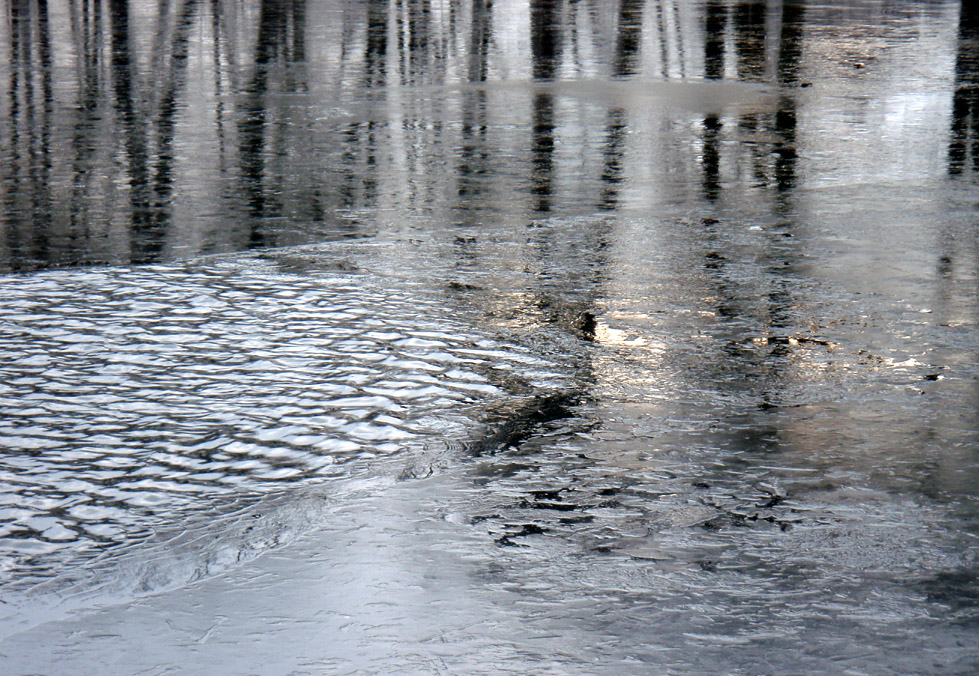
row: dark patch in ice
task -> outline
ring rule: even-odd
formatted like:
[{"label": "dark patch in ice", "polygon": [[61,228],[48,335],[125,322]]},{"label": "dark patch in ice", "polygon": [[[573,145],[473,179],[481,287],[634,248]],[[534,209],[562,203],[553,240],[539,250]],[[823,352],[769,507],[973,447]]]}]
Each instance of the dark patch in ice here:
[{"label": "dark patch in ice", "polygon": [[469,442],[467,446],[471,455],[477,457],[515,446],[532,435],[537,427],[543,423],[571,416],[573,407],[580,401],[581,392],[570,391],[546,394],[540,394],[513,402],[508,400],[490,411],[490,416],[485,423],[485,431],[480,437]]},{"label": "dark patch in ice", "polygon": [[[947,605],[955,611],[970,609],[979,609],[979,570],[973,569],[959,569],[961,570],[942,571],[921,583],[930,601]],[[973,613],[969,618],[969,622],[979,624],[979,613]]]},{"label": "dark patch in ice", "polygon": [[519,544],[513,541],[516,538],[521,538],[533,535],[541,535],[549,532],[549,529],[534,523],[528,523],[524,524],[506,524],[507,532],[495,540],[496,544],[503,546],[519,546]]}]

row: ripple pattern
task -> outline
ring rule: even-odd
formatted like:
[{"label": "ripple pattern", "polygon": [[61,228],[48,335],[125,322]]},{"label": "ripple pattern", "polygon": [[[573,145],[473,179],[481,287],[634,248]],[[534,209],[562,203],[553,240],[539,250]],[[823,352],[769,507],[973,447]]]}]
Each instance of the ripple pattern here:
[{"label": "ripple pattern", "polygon": [[55,557],[103,550],[149,536],[182,515],[290,486],[342,475],[352,460],[363,461],[464,433],[467,408],[484,399],[505,396],[492,374],[543,367],[524,350],[503,346],[450,315],[439,296],[386,287],[365,275],[291,275],[259,259],[207,265],[53,272],[4,278],[0,312],[0,579],[43,579],[56,574]]}]

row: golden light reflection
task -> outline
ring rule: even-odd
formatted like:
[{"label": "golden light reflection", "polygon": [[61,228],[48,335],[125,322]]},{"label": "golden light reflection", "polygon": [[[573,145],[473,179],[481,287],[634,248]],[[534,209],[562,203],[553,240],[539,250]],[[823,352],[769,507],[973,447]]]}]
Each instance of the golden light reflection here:
[{"label": "golden light reflection", "polygon": [[627,329],[611,327],[608,323],[608,318],[602,317],[596,319],[595,340],[606,345],[651,348],[653,352],[661,352],[665,351],[665,346],[641,335],[639,331],[633,327]]}]

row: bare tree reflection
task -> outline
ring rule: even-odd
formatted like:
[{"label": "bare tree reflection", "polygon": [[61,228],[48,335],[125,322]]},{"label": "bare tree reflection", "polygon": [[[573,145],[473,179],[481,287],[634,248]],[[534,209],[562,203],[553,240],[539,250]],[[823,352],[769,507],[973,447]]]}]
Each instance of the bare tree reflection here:
[{"label": "bare tree reflection", "polygon": [[[662,157],[696,176],[691,188],[711,212],[723,209],[726,186],[772,189],[782,214],[788,214],[798,172],[798,65],[804,40],[805,3],[709,0],[691,5],[680,2],[531,0],[520,17],[501,16],[488,0],[473,0],[472,9],[426,0],[386,0],[308,5],[306,0],[153,0],[138,5],[131,0],[8,0],[9,32],[3,35],[4,163],[4,265],[33,266],[101,260],[146,262],[171,255],[175,244],[194,252],[279,244],[336,234],[319,224],[329,215],[398,204],[409,210],[431,209],[448,195],[453,219],[506,203],[517,182],[530,192],[534,212],[545,214],[584,204],[610,213],[621,208],[627,177],[644,153],[629,142],[648,132],[650,155],[658,142],[677,149],[676,128],[640,128],[652,116],[628,96],[597,102],[593,92],[553,84],[562,74],[591,79],[596,72],[623,80],[637,76],[690,74],[710,79],[762,80],[774,85],[776,107],[739,116],[700,114],[695,153],[669,152]],[[967,6],[962,11],[947,171],[954,174],[976,166],[975,10]],[[193,201],[214,203],[213,212],[174,224]],[[501,80],[520,94],[500,107],[497,96]],[[186,202],[178,192],[202,174],[206,179]],[[217,157],[188,157],[184,150],[199,143]],[[665,164],[653,158],[643,168],[656,181]],[[534,84],[507,82],[529,65]],[[321,11],[329,18],[307,28],[307,14]],[[515,46],[529,28],[530,57]],[[696,45],[703,58],[683,53],[683,45]]]},{"label": "bare tree reflection", "polygon": [[[703,268],[713,302],[713,311],[720,320],[717,337],[720,349],[713,372],[714,379],[742,399],[753,404],[732,413],[720,442],[729,448],[753,453],[776,451],[785,443],[783,430],[768,413],[778,409],[792,357],[787,347],[790,334],[798,324],[798,312],[809,303],[796,292],[796,254],[784,231],[774,230],[762,250],[753,254],[750,261],[744,259],[726,220],[706,216],[702,221]],[[736,46],[736,69],[742,79],[766,79],[766,37],[769,27],[774,28],[778,53],[774,74],[779,93],[774,111],[745,113],[738,120],[738,131],[748,135],[760,134],[770,142],[748,146],[752,169],[760,187],[771,188],[772,210],[784,224],[791,222],[789,198],[796,182],[796,102],[804,7],[785,4],[773,16],[771,7],[758,2],[736,6],[730,22],[723,6],[707,7],[704,27],[723,32],[705,38],[705,72],[717,77],[726,68],[724,45],[729,41]],[[704,198],[713,201],[720,197],[721,119],[711,115],[705,119],[701,162]],[[745,277],[737,268],[747,265],[758,267],[758,273]],[[732,145],[732,154],[743,149]]]},{"label": "bare tree reflection", "polygon": [[[624,145],[628,133],[627,114],[624,107],[616,106],[609,109],[605,131],[605,142],[603,148],[602,192],[599,207],[604,210],[614,210],[618,200],[618,185],[623,181]],[[617,77],[627,77],[636,74],[641,47],[643,16],[645,0],[622,0],[620,4],[617,23],[616,48],[613,75]]]},{"label": "bare tree reflection", "polygon": [[[228,170],[228,146],[226,127],[226,117],[228,113],[225,97],[226,89],[235,89],[234,67],[235,59],[234,41],[227,39],[225,26],[227,19],[223,0],[210,0],[210,7],[212,22],[211,28],[213,33],[214,87],[216,100],[215,105],[215,132],[219,155],[219,166],[222,172]],[[232,73],[231,82],[226,82],[228,72]]]},{"label": "bare tree reflection", "polygon": [[[464,209],[483,192],[482,186],[489,172],[490,148],[487,93],[484,87],[467,90],[463,95],[461,133],[462,141],[458,166],[457,194],[460,199],[460,208]],[[487,80],[489,50],[492,33],[492,3],[487,0],[474,0],[469,39],[469,58],[467,79],[471,83],[483,83]]]},{"label": "bare tree reflection", "polygon": [[100,117],[99,107],[100,99],[99,73],[104,70],[102,3],[73,0],[70,5],[73,45],[81,60],[79,67],[80,93],[71,137],[72,159],[72,187],[69,202],[69,241],[62,258],[65,263],[79,263],[83,261],[86,249],[90,246],[90,240],[93,228],[86,204],[91,181],[91,167],[94,160],[98,143],[97,124]]},{"label": "bare tree reflection", "polygon": [[638,68],[638,59],[642,42],[643,12],[646,3],[645,0],[621,0],[619,8],[616,39],[614,75],[620,77],[636,74]]},{"label": "bare tree reflection", "polygon": [[409,82],[416,83],[424,80],[429,72],[428,58],[430,45],[429,41],[431,29],[431,10],[429,0],[403,0],[407,6],[407,60],[410,65],[406,74]]},{"label": "bare tree reflection", "polygon": [[[658,54],[659,66],[657,75],[665,79],[672,77],[674,73],[681,78],[685,78],[687,74],[686,54],[685,43],[687,30],[682,21],[680,5],[690,6],[679,0],[662,0],[651,4],[650,9],[654,22],[651,26],[659,47]],[[674,62],[670,63],[671,43],[676,57]]]},{"label": "bare tree reflection", "polygon": [[366,5],[366,38],[364,72],[364,84],[368,87],[378,87],[383,85],[386,79],[387,69],[388,38],[387,34],[388,18],[387,3],[383,0],[367,0]]},{"label": "bare tree reflection", "polygon": [[768,7],[766,3],[757,1],[739,2],[734,9],[734,42],[737,55],[737,71],[740,80],[761,81],[765,78],[766,57],[765,48],[766,21]]},{"label": "bare tree reflection", "polygon": [[30,268],[49,259],[49,234],[47,225],[52,219],[51,171],[52,165],[50,141],[53,110],[52,65],[47,0],[36,0],[34,12],[30,0],[12,0],[10,7],[9,101],[11,162],[4,169],[4,180],[9,186],[6,196],[7,213],[13,217],[7,228],[7,245],[19,258],[18,267]]},{"label": "bare tree reflection", "polygon": [[782,9],[781,28],[779,36],[779,49],[777,65],[777,82],[782,90],[779,100],[774,127],[779,139],[776,148],[775,185],[779,195],[780,202],[783,206],[788,193],[795,187],[796,180],[797,106],[794,91],[798,84],[798,65],[801,61],[803,32],[805,17],[805,6],[787,2]]},{"label": "bare tree reflection", "polygon": [[266,98],[269,92],[271,72],[275,64],[288,65],[304,55],[305,13],[305,0],[262,0],[259,10],[258,31],[252,76],[245,87],[245,96],[241,107],[238,128],[241,176],[251,222],[249,246],[268,246],[274,244],[274,234],[266,228],[268,219],[281,216],[283,206],[276,190],[266,186],[273,177],[266,175],[267,147],[269,130]]},{"label": "bare tree reflection", "polygon": [[705,5],[704,32],[704,78],[709,79],[720,79],[724,77],[725,57],[725,40],[727,29],[727,3],[716,0],[708,0]]},{"label": "bare tree reflection", "polygon": [[[704,33],[704,78],[711,80],[722,79],[724,75],[725,61],[725,41],[727,30],[727,4],[711,0],[705,4]],[[719,116],[714,113],[705,117],[703,121],[703,141],[701,153],[702,185],[704,197],[711,201],[717,200],[720,194],[720,139],[723,125]]]},{"label": "bare tree reflection", "polygon": [[530,33],[532,74],[535,80],[551,80],[555,77],[562,52],[563,42],[560,11],[561,0],[530,0]]},{"label": "bare tree reflection", "polygon": [[171,218],[170,209],[173,193],[175,155],[173,147],[176,121],[180,106],[179,97],[185,86],[190,33],[198,14],[199,0],[186,0],[177,18],[169,52],[169,66],[164,72],[154,121],[155,125],[156,144],[152,183],[151,228],[147,233],[134,232],[134,262],[157,259],[162,251],[165,235]]},{"label": "bare tree reflection", "polygon": [[[542,88],[533,94],[532,131],[532,177],[533,183],[532,192],[537,198],[536,211],[543,213],[550,211],[551,186],[554,170],[553,164],[555,120],[553,93]],[[535,81],[550,81],[555,78],[562,49],[562,38],[560,26],[559,0],[530,0],[531,58],[533,76]]]},{"label": "bare tree reflection", "polygon": [[[116,192],[128,200],[124,241],[114,244],[127,261],[144,262],[158,259],[164,250],[169,224],[174,175],[174,138],[187,67],[190,30],[198,16],[199,0],[161,6],[148,59],[154,70],[143,74],[136,53],[145,46],[134,44],[131,3],[124,0],[73,0],[57,10],[68,22],[68,33],[53,35],[47,0],[17,0],[11,5],[10,76],[12,154],[4,189],[8,202],[18,193],[31,196],[32,206],[9,203],[7,237],[11,238],[9,264],[19,267],[82,263],[104,254],[92,250],[107,244],[96,236],[110,229]],[[100,165],[117,142],[122,151],[124,177],[100,176]],[[56,87],[61,97],[72,91],[75,100],[63,109],[70,125],[53,123]],[[56,62],[53,44],[62,50],[59,59],[74,61],[74,71]],[[112,178],[111,190],[99,200],[92,199],[106,184],[102,180]],[[60,181],[53,172],[56,166],[70,172],[71,181]],[[68,148],[71,153],[55,157],[55,148]],[[26,178],[32,182],[29,190],[16,187]],[[65,198],[54,198],[55,191],[64,190]]]},{"label": "bare tree reflection", "polygon": [[129,190],[132,219],[131,241],[134,248],[133,257],[135,262],[145,262],[154,258],[162,250],[162,236],[159,219],[151,213],[152,203],[150,191],[148,141],[150,137],[146,128],[146,120],[139,106],[139,98],[135,78],[136,65],[133,61],[132,49],[130,45],[130,8],[128,0],[109,0],[111,64],[115,97],[115,106],[124,138],[123,142],[128,162]]},{"label": "bare tree reflection", "polygon": [[955,78],[956,88],[953,98],[951,132],[948,150],[948,173],[954,175],[962,174],[966,170],[979,171],[979,9],[971,3],[964,1],[961,5],[958,33],[958,46],[955,65]]},{"label": "bare tree reflection", "polygon": [[[389,45],[388,29],[390,6],[385,0],[369,0],[365,5],[365,42],[362,69],[359,80],[363,87],[365,100],[370,103],[366,119],[352,121],[345,125],[340,133],[340,162],[339,181],[336,187],[336,207],[343,212],[355,209],[358,205],[373,206],[378,194],[377,175],[378,168],[376,159],[381,131],[381,122],[377,120],[375,110],[381,106],[385,99],[384,87],[389,75],[389,69],[397,70],[396,62],[392,64],[391,48],[398,44]],[[345,32],[343,39],[344,53],[349,49],[348,40],[352,37]],[[344,230],[350,235],[356,230],[356,223],[351,223],[353,230]],[[399,26],[403,29],[405,24],[399,22]]]}]

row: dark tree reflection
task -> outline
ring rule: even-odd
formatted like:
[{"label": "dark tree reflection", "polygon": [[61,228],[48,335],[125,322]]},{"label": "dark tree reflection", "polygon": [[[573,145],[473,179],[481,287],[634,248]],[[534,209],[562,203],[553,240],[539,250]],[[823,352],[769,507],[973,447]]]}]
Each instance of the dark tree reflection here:
[{"label": "dark tree reflection", "polygon": [[249,246],[268,246],[274,244],[274,235],[265,228],[265,220],[281,216],[282,204],[275,190],[268,187],[269,178],[266,174],[267,148],[269,129],[266,97],[269,91],[269,82],[273,66],[294,63],[304,57],[304,44],[305,0],[262,0],[260,6],[254,68],[246,88],[239,126],[239,153],[243,188],[251,221]]},{"label": "dark tree reflection", "polygon": [[765,77],[766,56],[765,51],[766,23],[768,6],[765,2],[750,1],[739,3],[734,10],[734,42],[738,59],[737,68],[739,79],[750,81],[763,81]]},{"label": "dark tree reflection", "polygon": [[[463,93],[461,128],[461,143],[459,153],[457,192],[460,211],[467,212],[473,206],[472,201],[483,193],[483,184],[490,170],[490,150],[488,98],[485,88],[479,87]],[[483,83],[487,80],[490,39],[492,32],[492,3],[486,0],[474,0],[472,20],[469,37],[469,55],[467,79],[471,83]],[[465,216],[464,224],[469,224],[470,216]]]},{"label": "dark tree reflection", "polygon": [[560,8],[561,0],[530,0],[530,29],[531,59],[533,76],[535,80],[551,80],[555,77],[562,52],[562,33],[560,21]]},{"label": "dark tree reflection", "polygon": [[[624,107],[616,106],[609,109],[604,135],[602,185],[599,207],[604,210],[613,210],[617,207],[619,186],[624,177],[624,156],[628,130],[627,113]],[[643,15],[645,0],[622,0],[619,8],[613,76],[618,78],[631,76],[637,73],[641,46]]]},{"label": "dark tree reflection", "polygon": [[50,240],[44,226],[51,221],[53,202],[50,190],[52,161],[50,143],[53,106],[49,17],[47,1],[13,0],[10,5],[9,96],[9,144],[11,156],[3,170],[3,180],[10,186],[6,192],[5,207],[9,213],[18,215],[16,226],[7,230],[7,247],[21,253],[22,259],[17,266],[29,268],[49,257]]},{"label": "dark tree reflection", "polygon": [[[542,88],[533,94],[532,115],[532,168],[533,192],[537,197],[536,211],[543,213],[550,211],[551,185],[554,171],[555,127],[554,95]],[[533,78],[538,81],[549,81],[555,78],[562,49],[558,0],[531,0],[530,11],[531,45]]]},{"label": "dark tree reflection", "polygon": [[111,60],[115,107],[124,136],[124,145],[128,164],[129,190],[132,219],[132,238],[138,247],[134,254],[135,262],[145,262],[160,252],[161,246],[160,220],[150,213],[152,201],[150,196],[148,135],[144,115],[140,109],[133,50],[130,44],[130,6],[128,0],[110,0],[109,7]]},{"label": "dark tree reflection", "polygon": [[157,59],[166,56],[160,92],[154,92],[145,88],[141,80],[131,33],[131,6],[126,0],[109,0],[110,41],[114,104],[122,131],[128,170],[129,197],[131,206],[130,261],[142,263],[158,260],[163,252],[170,221],[174,158],[172,148],[179,94],[185,77],[189,36],[199,8],[197,0],[187,0],[182,4],[166,51],[157,54]]},{"label": "dark tree reflection", "polygon": [[[764,81],[773,76],[777,94],[772,110],[746,112],[737,118],[737,129],[726,128],[721,116],[707,116],[702,123],[701,180],[704,199],[716,203],[722,195],[721,160],[737,168],[745,155],[758,191],[755,198],[764,201],[781,223],[749,257],[736,244],[739,238],[731,218],[703,217],[697,232],[706,296],[712,299],[712,312],[718,319],[718,349],[708,369],[709,379],[754,402],[758,408],[736,411],[724,425],[723,446],[746,453],[777,452],[784,445],[784,432],[767,413],[778,407],[791,365],[786,334],[798,325],[799,313],[810,301],[798,294],[796,277],[798,257],[786,224],[794,222],[790,200],[796,184],[797,91],[805,8],[787,4],[777,9],[762,3],[737,4],[729,18],[727,6],[719,3],[705,7],[705,26],[718,32],[705,41],[705,73],[719,78],[730,65],[742,79]],[[725,141],[732,138],[763,138],[766,142],[741,146]],[[767,71],[771,60],[765,42],[773,46],[774,61],[771,76]],[[725,44],[735,45],[734,54],[726,54]],[[726,58],[736,58],[736,63],[728,64]],[[756,270],[745,276],[745,268]]]},{"label": "dark tree reflection", "polygon": [[[725,43],[727,31],[727,7],[725,3],[709,0],[705,6],[704,31],[704,78],[714,80],[723,78],[725,66]],[[720,146],[723,123],[718,115],[713,114],[705,117],[702,124],[703,128],[701,160],[703,196],[710,201],[716,201],[720,194]]]},{"label": "dark tree reflection", "polygon": [[[10,0],[1,65],[2,137],[0,266],[21,269],[91,262],[147,262],[200,253],[292,244],[363,233],[367,219],[382,227],[424,213],[428,221],[477,224],[485,211],[531,211],[557,217],[582,209],[611,215],[646,200],[698,200],[712,215],[745,189],[771,189],[781,214],[788,215],[805,158],[799,156],[801,108],[801,57],[827,52],[844,11],[805,3],[714,0],[684,2],[531,0],[521,15],[504,14],[488,0],[462,5],[419,0],[340,2],[333,0],[70,0]],[[948,165],[952,175],[977,166],[976,11],[967,5],[960,15]],[[647,80],[685,80],[696,87],[734,79],[769,85],[773,96],[763,105],[742,108],[710,105],[695,110],[685,126],[683,95],[652,102]],[[830,67],[812,58],[805,68]]]},{"label": "dark tree reflection", "polygon": [[720,79],[724,77],[725,57],[725,42],[727,31],[727,3],[716,0],[708,0],[705,5],[704,32],[704,77],[708,79]]},{"label": "dark tree reflection", "polygon": [[364,86],[369,87],[378,87],[383,85],[387,74],[388,39],[387,34],[387,25],[388,21],[387,4],[384,0],[369,0],[366,4],[366,40],[364,74]]},{"label": "dark tree reflection", "polygon": [[783,6],[777,66],[777,82],[783,92],[779,98],[774,127],[779,139],[776,146],[775,184],[782,201],[795,186],[796,178],[797,106],[793,91],[798,84],[798,65],[801,61],[805,6],[789,3]]},{"label": "dark tree reflection", "polygon": [[638,58],[641,49],[643,20],[643,12],[647,0],[621,0],[618,17],[614,71],[615,76],[624,76],[636,74],[638,68]]},{"label": "dark tree reflection", "polygon": [[958,46],[955,64],[955,92],[953,97],[951,135],[948,151],[948,172],[953,175],[961,174],[966,170],[979,171],[979,8],[968,2],[963,2],[961,7],[958,32]]}]

